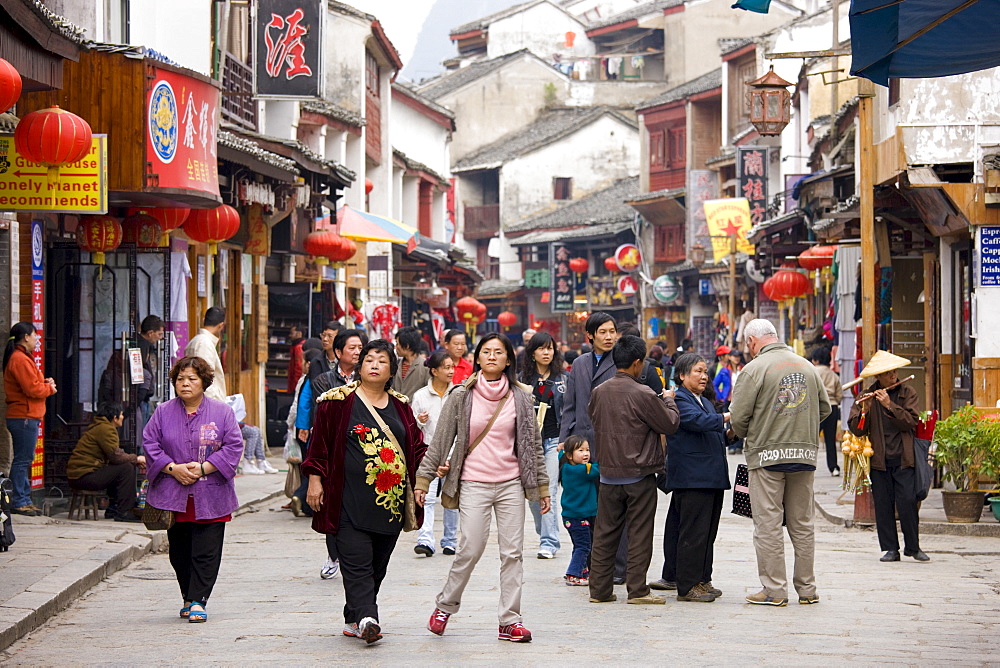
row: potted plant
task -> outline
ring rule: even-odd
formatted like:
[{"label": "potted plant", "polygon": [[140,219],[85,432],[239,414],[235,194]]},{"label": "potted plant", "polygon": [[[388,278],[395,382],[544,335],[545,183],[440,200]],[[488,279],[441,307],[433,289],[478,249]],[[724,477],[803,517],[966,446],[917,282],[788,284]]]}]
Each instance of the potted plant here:
[{"label": "potted plant", "polygon": [[957,490],[953,492],[942,490],[944,509],[949,522],[977,522],[982,514],[985,495],[979,488],[979,480],[982,475],[995,478],[1000,472],[1000,421],[993,417],[983,416],[975,407],[966,406],[937,422],[934,430],[933,451],[936,462],[943,468],[942,479],[952,482]]}]

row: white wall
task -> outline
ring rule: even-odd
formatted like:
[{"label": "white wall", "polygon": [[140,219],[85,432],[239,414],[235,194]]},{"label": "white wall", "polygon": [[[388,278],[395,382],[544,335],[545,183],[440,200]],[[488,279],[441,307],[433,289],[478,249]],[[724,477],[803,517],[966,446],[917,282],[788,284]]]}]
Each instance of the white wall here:
[{"label": "white wall", "polygon": [[394,148],[400,150],[408,157],[426,165],[439,174],[446,176],[450,174],[449,153],[449,130],[401,101],[396,100],[393,104],[390,128]]},{"label": "white wall", "polygon": [[[516,14],[489,24],[487,52],[488,58],[493,58],[527,48],[547,62],[557,53],[566,56],[594,55],[594,45],[585,34],[586,28],[578,21],[549,3],[542,3]],[[567,32],[575,32],[574,46],[570,49],[565,46],[565,36]]]},{"label": "white wall", "polygon": [[613,180],[639,174],[639,143],[637,130],[608,115],[557,142],[504,165],[501,170],[501,224],[505,226],[547,209],[555,209],[559,204],[553,200],[552,177],[573,177],[574,199],[603,187]]},{"label": "white wall", "polygon": [[211,75],[211,13],[213,3],[202,0],[172,0],[168,2],[151,2],[147,0],[130,0],[130,44],[152,48],[185,67],[206,75]]}]

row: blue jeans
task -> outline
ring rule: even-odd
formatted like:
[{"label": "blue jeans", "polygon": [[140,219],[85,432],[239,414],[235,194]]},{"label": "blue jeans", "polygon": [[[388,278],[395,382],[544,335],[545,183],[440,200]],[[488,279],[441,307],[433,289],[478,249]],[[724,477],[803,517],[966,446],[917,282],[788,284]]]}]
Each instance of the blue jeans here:
[{"label": "blue jeans", "polygon": [[563,517],[563,521],[572,540],[573,550],[570,563],[567,568],[566,575],[578,577],[586,577],[589,566],[589,561],[592,543],[592,532],[595,518],[579,519]]},{"label": "blue jeans", "polygon": [[558,500],[558,483],[559,465],[558,438],[543,439],[543,445],[546,469],[548,475],[551,509],[546,515],[541,515],[539,502],[530,502],[529,506],[534,519],[536,533],[540,536],[539,550],[547,550],[554,554],[560,549],[559,528],[560,510]]},{"label": "blue jeans", "polygon": [[30,493],[31,488],[30,475],[31,464],[34,458],[40,420],[27,418],[6,418],[6,426],[12,437],[13,453],[10,475],[14,487],[13,504],[15,508],[32,505]]},{"label": "blue jeans", "polygon": [[[438,494],[438,488],[441,483],[441,478],[436,478],[431,484],[425,500],[424,511],[424,520],[417,539],[417,543],[428,546],[434,551],[434,529],[435,507],[439,499]],[[455,509],[443,509],[443,528],[444,532],[440,544],[442,548],[448,547],[457,549],[457,535],[459,520],[459,511]]]}]

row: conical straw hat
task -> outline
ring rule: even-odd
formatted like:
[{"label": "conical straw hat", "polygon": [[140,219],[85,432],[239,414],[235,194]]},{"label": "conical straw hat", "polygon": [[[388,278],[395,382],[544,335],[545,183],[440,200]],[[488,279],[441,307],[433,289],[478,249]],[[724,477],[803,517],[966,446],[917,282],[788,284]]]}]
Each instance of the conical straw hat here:
[{"label": "conical straw hat", "polygon": [[901,368],[909,365],[911,361],[883,350],[878,350],[861,372],[860,376],[866,378],[873,377],[885,372]]}]

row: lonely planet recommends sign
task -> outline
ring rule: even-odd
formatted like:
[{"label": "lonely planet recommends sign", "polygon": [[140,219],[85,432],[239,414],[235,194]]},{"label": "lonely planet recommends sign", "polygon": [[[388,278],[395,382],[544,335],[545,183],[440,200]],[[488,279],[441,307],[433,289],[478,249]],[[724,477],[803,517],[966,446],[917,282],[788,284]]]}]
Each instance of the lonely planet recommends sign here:
[{"label": "lonely planet recommends sign", "polygon": [[108,209],[107,184],[107,135],[95,134],[92,139],[90,151],[78,162],[62,166],[56,178],[50,180],[45,166],[28,161],[18,153],[12,135],[0,136],[0,211],[47,211],[65,213],[85,213],[89,214],[106,213]]},{"label": "lonely planet recommends sign", "polygon": [[660,303],[667,304],[674,302],[680,296],[680,288],[677,282],[670,276],[665,274],[658,277],[653,283],[652,290],[654,298]]}]

